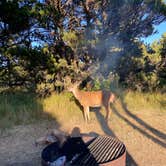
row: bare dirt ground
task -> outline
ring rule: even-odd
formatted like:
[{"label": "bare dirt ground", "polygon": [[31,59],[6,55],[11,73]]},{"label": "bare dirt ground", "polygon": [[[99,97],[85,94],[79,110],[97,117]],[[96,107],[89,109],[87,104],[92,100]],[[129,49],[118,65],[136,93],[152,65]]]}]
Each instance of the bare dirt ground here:
[{"label": "bare dirt ground", "polygon": [[166,164],[166,113],[161,113],[149,110],[137,112],[132,112],[125,107],[119,112],[117,108],[113,107],[113,112],[110,120],[108,124],[104,121],[103,113],[98,111],[91,112],[91,121],[87,124],[77,121],[73,122],[72,120],[62,124],[57,126],[55,122],[45,122],[45,121],[35,124],[23,126],[18,126],[8,130],[4,131],[0,134],[0,166],[40,166],[40,157],[43,146],[35,146],[35,140],[40,137],[44,135],[54,128],[60,129],[66,131],[70,133],[74,127],[79,127],[82,133],[91,133],[95,134],[108,135],[116,137],[123,141],[126,146],[127,150],[127,166],[165,166]]},{"label": "bare dirt ground", "polygon": [[35,147],[35,140],[40,137],[46,133],[47,133],[46,124],[45,125],[41,124],[32,124],[34,125],[21,126],[13,127],[15,128],[2,132],[0,138],[0,165],[3,166],[36,166],[40,165],[40,153],[42,149],[42,147],[40,146]]}]

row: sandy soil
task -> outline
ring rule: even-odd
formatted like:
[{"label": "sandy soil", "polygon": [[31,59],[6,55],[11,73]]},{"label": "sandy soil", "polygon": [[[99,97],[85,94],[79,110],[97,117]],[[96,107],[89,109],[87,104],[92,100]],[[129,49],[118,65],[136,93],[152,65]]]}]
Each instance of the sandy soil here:
[{"label": "sandy soil", "polygon": [[35,146],[35,140],[40,137],[44,135],[54,128],[60,129],[66,131],[70,133],[74,127],[79,127],[82,132],[87,133],[91,133],[105,135],[110,135],[118,138],[123,141],[127,148],[127,166],[165,166],[166,164],[166,122],[165,124],[166,117],[165,113],[160,114],[156,112],[145,111],[139,112],[131,113],[127,108],[120,112],[113,108],[113,113],[112,113],[110,122],[107,124],[104,119],[102,113],[98,112],[91,112],[92,120],[88,124],[84,124],[77,122],[71,122],[65,123],[61,126],[57,125],[53,122],[41,122],[41,123],[23,126],[18,126],[8,130],[4,131],[0,134],[0,166],[40,166],[40,157],[43,146]]},{"label": "sandy soil", "polygon": [[43,123],[23,126],[19,126],[15,127],[12,129],[5,131],[2,132],[0,138],[0,165],[3,166],[36,166],[40,165],[40,160],[41,162],[40,156],[43,146],[36,146],[34,141],[49,132],[48,128],[51,129],[50,123],[44,123],[46,122]]}]

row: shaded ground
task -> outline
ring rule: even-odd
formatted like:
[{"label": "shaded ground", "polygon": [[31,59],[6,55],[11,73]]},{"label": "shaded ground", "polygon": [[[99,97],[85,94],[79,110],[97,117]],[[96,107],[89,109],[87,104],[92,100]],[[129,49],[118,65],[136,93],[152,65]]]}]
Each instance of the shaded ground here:
[{"label": "shaded ground", "polygon": [[0,140],[0,165],[3,166],[36,166],[40,165],[40,153],[43,147],[41,146],[36,146],[35,144],[35,140],[49,132],[48,128],[50,129],[54,127],[56,128],[56,126],[53,126],[52,123],[44,122],[41,124],[36,124],[24,126],[19,126],[15,127],[11,130],[3,131],[3,133],[1,133]]},{"label": "shaded ground", "polygon": [[[41,146],[36,147],[34,144],[35,140],[36,139],[46,134],[50,129],[54,128],[58,128],[62,130],[66,131],[70,133],[74,127],[79,127],[82,133],[94,133],[104,135],[110,135],[118,138],[123,141],[127,148],[127,166],[133,166],[137,165],[142,166],[166,166],[166,122],[165,124],[166,117],[166,113],[164,112],[161,113],[149,110],[140,111],[135,112],[131,112],[123,102],[121,105],[112,106],[112,111],[111,118],[108,124],[105,122],[104,117],[105,113],[103,110],[100,112],[96,110],[91,112],[91,121],[87,124],[77,121],[70,120],[67,122],[61,122],[60,125],[57,125],[53,122],[43,122],[36,124],[24,126],[18,126],[11,129],[3,132],[0,136],[0,165],[5,166],[36,166],[40,165],[40,154],[43,147]],[[120,110],[119,107],[123,107]]]}]

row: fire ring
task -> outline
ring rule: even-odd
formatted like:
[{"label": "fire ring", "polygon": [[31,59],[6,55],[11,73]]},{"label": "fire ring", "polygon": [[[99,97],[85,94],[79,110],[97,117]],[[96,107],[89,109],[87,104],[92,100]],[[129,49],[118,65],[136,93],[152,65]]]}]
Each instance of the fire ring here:
[{"label": "fire ring", "polygon": [[83,141],[81,137],[75,137],[71,138],[69,137],[62,147],[59,147],[58,143],[56,142],[49,145],[45,148],[43,150],[41,155],[42,161],[42,166],[49,166],[48,162],[52,162],[56,160],[58,158],[62,156],[66,156],[67,163],[70,163],[71,166],[125,166],[126,164],[126,150],[125,146],[122,142],[115,138],[108,136],[99,136],[92,139],[86,143]]}]

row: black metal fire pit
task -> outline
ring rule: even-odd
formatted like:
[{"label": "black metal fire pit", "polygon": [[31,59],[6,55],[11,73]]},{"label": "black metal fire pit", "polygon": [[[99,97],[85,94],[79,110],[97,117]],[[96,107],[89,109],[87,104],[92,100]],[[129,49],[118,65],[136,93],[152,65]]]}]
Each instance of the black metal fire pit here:
[{"label": "black metal fire pit", "polygon": [[98,166],[96,165],[105,166],[125,166],[126,154],[126,149],[123,143],[121,142],[117,139],[107,136],[98,136],[85,143],[84,142],[81,137],[69,138],[67,140],[61,148],[59,146],[56,142],[49,145],[42,151],[42,166],[48,166],[48,162],[50,162],[54,161],[61,156],[66,156],[67,162],[70,162],[71,166]]}]

